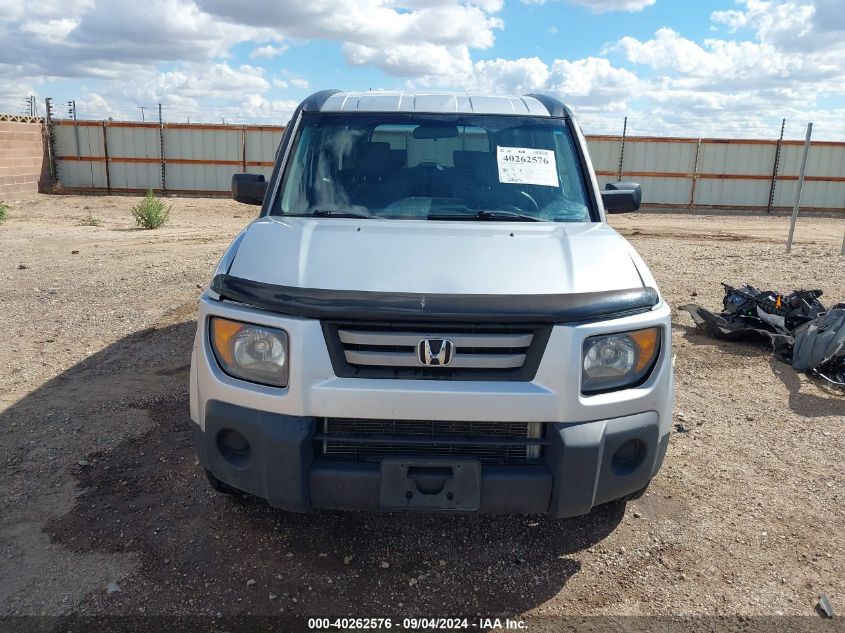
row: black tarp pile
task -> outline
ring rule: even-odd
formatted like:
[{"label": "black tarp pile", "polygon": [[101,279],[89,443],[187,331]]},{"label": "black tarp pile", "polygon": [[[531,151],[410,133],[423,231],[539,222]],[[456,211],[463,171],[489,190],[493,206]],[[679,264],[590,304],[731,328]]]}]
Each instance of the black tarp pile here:
[{"label": "black tarp pile", "polygon": [[734,340],[761,336],[769,339],[779,360],[791,364],[795,370],[817,376],[841,387],[845,387],[845,303],[840,303],[827,310],[819,300],[822,290],[798,290],[786,295],[773,291],[762,291],[748,284],[737,288],[722,284],[726,292],[723,302],[724,310],[719,314],[714,314],[698,305],[690,304],[678,307],[690,314],[700,330],[719,338]]}]

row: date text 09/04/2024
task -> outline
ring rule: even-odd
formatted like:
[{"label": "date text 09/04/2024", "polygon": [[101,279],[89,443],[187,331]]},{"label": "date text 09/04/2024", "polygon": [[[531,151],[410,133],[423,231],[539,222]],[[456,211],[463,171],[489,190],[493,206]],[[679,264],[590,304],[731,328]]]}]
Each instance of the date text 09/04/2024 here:
[{"label": "date text 09/04/2024", "polygon": [[473,629],[488,630],[492,629],[505,630],[522,630],[526,628],[526,622],[519,620],[513,620],[509,618],[479,618],[473,621],[467,618],[407,617],[395,622],[392,618],[308,618],[308,629],[315,630],[337,629],[344,630],[366,630],[381,629],[424,630],[436,629],[443,630]]}]

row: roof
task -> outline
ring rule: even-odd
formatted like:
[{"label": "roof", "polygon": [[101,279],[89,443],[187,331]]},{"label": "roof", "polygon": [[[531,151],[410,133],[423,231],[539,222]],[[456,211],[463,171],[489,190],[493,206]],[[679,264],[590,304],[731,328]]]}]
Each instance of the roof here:
[{"label": "roof", "polygon": [[566,116],[570,114],[568,108],[556,99],[542,95],[508,96],[459,93],[408,92],[386,91],[346,92],[324,91],[311,96],[306,102],[311,102],[311,109],[323,112],[405,112],[494,114],[544,116]]}]

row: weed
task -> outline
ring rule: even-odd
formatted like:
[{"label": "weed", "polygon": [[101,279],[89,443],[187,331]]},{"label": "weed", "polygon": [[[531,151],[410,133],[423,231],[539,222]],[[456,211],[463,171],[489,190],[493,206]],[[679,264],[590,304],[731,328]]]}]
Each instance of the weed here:
[{"label": "weed", "polygon": [[83,226],[102,226],[102,221],[94,216],[89,209],[87,215],[79,222]]},{"label": "weed", "polygon": [[132,208],[132,214],[137,225],[146,229],[156,229],[160,227],[168,220],[171,207],[167,206],[164,201],[156,197],[152,190],[150,189],[141,203]]}]

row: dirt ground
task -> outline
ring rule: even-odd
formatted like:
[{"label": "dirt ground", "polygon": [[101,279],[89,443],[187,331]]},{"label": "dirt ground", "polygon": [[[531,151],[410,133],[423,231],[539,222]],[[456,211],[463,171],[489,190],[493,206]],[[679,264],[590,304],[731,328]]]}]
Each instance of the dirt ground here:
[{"label": "dirt ground", "polygon": [[[291,514],[217,495],[208,486],[192,452],[186,385],[197,298],[227,243],[255,215],[255,209],[224,200],[174,199],[171,222],[158,231],[135,230],[129,213],[133,198],[39,196],[11,202],[9,219],[0,230],[0,616],[41,614],[324,615],[510,615],[541,623],[549,615],[790,615],[815,617],[819,593],[826,593],[837,612],[845,615],[845,395],[780,365],[765,346],[725,343],[698,336],[685,312],[673,315],[676,362],[676,423],[664,468],[640,500],[598,508],[588,516],[564,521],[533,517],[447,516],[319,512]],[[611,220],[644,256],[672,307],[693,301],[719,309],[722,281],[778,288],[819,287],[829,303],[845,300],[845,258],[838,256],[845,219],[801,217],[792,256],[784,255],[787,217],[636,214]],[[88,213],[101,221],[98,227],[81,223]]]}]

